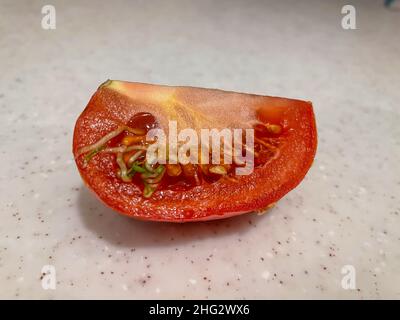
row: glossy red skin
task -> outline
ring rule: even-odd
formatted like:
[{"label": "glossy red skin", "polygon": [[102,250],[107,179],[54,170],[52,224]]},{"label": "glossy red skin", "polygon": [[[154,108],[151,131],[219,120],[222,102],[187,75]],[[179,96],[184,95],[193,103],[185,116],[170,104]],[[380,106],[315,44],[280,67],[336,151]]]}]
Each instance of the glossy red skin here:
[{"label": "glossy red skin", "polygon": [[263,210],[277,201],[301,182],[313,162],[317,145],[317,135],[312,103],[298,100],[229,92],[219,90],[185,87],[172,87],[123,82],[114,82],[115,88],[108,86],[100,87],[76,122],[73,143],[73,152],[75,156],[80,148],[95,142],[121,124],[126,124],[135,113],[148,110],[154,114],[158,108],[162,108],[163,102],[158,93],[173,91],[180,101],[197,105],[200,110],[221,108],[219,122],[239,117],[237,110],[250,109],[254,119],[254,112],[265,121],[281,123],[289,134],[280,150],[278,157],[263,166],[255,168],[252,174],[245,176],[238,176],[238,183],[223,179],[211,184],[203,184],[186,191],[158,190],[148,200],[142,196],[142,190],[134,184],[122,182],[116,175],[117,167],[114,154],[97,154],[90,162],[87,167],[83,166],[82,156],[76,158],[78,169],[85,183],[106,205],[127,216],[145,220],[176,222],[186,222],[219,219],[250,212]]}]

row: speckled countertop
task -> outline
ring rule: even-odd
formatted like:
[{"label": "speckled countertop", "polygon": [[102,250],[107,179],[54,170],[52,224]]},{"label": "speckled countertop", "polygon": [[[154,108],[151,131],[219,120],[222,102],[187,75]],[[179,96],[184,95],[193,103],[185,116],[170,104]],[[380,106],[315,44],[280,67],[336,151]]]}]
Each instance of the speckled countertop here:
[{"label": "speckled countertop", "polygon": [[[57,30],[43,30],[40,25],[42,1],[20,1],[2,0],[0,14],[0,214],[0,298],[322,298],[400,298],[400,89],[400,12],[386,10],[380,1],[352,1],[357,10],[357,30],[343,30],[340,25],[342,1],[204,1],[95,1],[53,1],[57,15]],[[302,184],[283,199],[266,215],[251,214],[223,221],[181,225],[138,222],[118,215],[105,207],[83,186],[72,158],[71,149],[74,122],[99,84],[107,78],[169,84],[202,86],[313,100],[319,132],[319,146],[315,162]],[[352,265],[356,273],[356,289],[343,290],[341,270],[346,265]],[[43,290],[42,267],[52,265],[56,273],[56,289]]]}]

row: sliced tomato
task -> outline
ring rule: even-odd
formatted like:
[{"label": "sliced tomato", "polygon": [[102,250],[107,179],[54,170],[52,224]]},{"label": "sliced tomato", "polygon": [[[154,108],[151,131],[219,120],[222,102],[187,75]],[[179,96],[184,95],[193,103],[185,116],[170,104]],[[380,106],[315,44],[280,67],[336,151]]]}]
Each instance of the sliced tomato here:
[{"label": "sliced tomato", "polygon": [[[165,86],[109,80],[100,86],[76,122],[73,141],[73,151],[79,171],[85,183],[106,205],[127,216],[147,220],[178,222],[209,220],[224,218],[244,213],[263,210],[273,204],[300,183],[312,164],[317,144],[317,134],[312,104],[305,101],[200,88]],[[78,151],[83,147],[94,143],[121,125],[127,125],[136,114],[151,114],[159,126],[167,130],[168,120],[176,120],[181,128],[190,127],[196,130],[203,128],[237,128],[241,124],[256,120],[278,124],[284,129],[284,143],[278,146],[279,151],[273,159],[256,167],[250,175],[237,176],[233,179],[222,179],[189,188],[169,188],[156,190],[150,198],[143,197],[141,188],[135,183],[124,182],[116,176],[115,155],[105,153],[97,154],[86,166]]]}]

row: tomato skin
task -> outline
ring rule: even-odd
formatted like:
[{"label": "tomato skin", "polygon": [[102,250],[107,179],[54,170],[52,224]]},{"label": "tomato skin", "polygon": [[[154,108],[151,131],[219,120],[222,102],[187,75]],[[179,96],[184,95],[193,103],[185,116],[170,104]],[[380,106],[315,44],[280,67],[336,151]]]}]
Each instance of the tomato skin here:
[{"label": "tomato skin", "polygon": [[312,103],[299,100],[228,92],[219,90],[185,87],[173,87],[116,81],[111,81],[98,89],[76,122],[73,143],[73,152],[75,156],[80,148],[95,142],[119,125],[128,123],[134,114],[141,112],[151,112],[163,127],[168,119],[174,120],[174,110],[165,106],[173,105],[177,103],[194,106],[205,114],[212,111],[217,123],[222,126],[228,126],[237,121],[258,119],[281,124],[287,134],[285,142],[279,150],[279,155],[270,162],[255,169],[253,173],[247,176],[238,176],[237,182],[223,179],[211,184],[205,184],[186,190],[158,190],[148,199],[142,197],[142,190],[134,184],[122,182],[116,175],[115,155],[111,154],[96,155],[85,168],[82,157],[77,157],[76,162],[80,173],[85,183],[106,205],[127,216],[145,220],[176,222],[202,221],[224,218],[249,212],[261,210],[276,202],[301,182],[313,162],[317,146],[317,135]]}]

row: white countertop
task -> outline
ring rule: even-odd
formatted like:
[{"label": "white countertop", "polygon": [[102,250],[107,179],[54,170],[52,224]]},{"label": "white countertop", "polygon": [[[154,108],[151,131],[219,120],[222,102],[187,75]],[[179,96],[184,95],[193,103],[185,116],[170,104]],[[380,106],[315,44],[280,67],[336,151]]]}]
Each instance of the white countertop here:
[{"label": "white countertop", "polygon": [[[0,162],[0,298],[338,298],[400,298],[400,108],[400,12],[386,10],[380,1],[352,1],[357,10],[357,30],[343,30],[340,25],[342,1],[195,1],[96,1],[96,6],[90,1],[53,1],[57,15],[57,30],[43,30],[40,23],[42,1],[20,1],[2,0],[0,14]],[[199,86],[304,99],[313,101],[318,125],[319,145],[315,162],[304,181],[265,215],[250,214],[227,220],[183,225],[139,222],[120,216],[104,206],[84,187],[72,158],[72,134],[75,121],[99,84],[108,78],[155,83]],[[56,290],[43,290],[40,272],[45,265],[54,266],[56,273]],[[344,265],[353,265],[356,273],[356,290],[344,290],[341,285]]]}]

